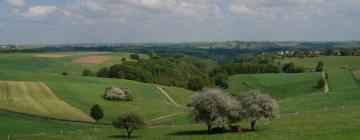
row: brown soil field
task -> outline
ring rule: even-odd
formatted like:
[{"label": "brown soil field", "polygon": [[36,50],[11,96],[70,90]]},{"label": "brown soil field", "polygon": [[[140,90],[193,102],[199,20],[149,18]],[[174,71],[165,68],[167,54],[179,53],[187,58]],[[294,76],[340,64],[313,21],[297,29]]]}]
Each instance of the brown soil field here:
[{"label": "brown soil field", "polygon": [[66,57],[71,55],[68,54],[42,54],[38,55],[35,55],[35,57],[48,58],[61,58]]},{"label": "brown soil field", "polygon": [[353,74],[356,78],[360,80],[360,70],[355,70],[354,69]]},{"label": "brown soil field", "polygon": [[89,57],[84,57],[77,59],[73,60],[73,62],[78,63],[88,63],[97,64],[101,64],[111,59],[112,59],[112,57],[106,56],[87,56]]}]

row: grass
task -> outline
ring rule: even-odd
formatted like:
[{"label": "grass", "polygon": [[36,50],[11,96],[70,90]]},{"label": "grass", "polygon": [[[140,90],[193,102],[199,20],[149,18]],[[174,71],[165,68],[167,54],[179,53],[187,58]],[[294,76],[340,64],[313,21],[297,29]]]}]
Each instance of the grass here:
[{"label": "grass", "polygon": [[161,86],[174,100],[176,102],[181,105],[185,106],[189,103],[191,102],[192,96],[195,93],[191,91],[186,89],[175,87],[171,87]]},{"label": "grass", "polygon": [[273,98],[278,99],[282,99],[304,95],[316,92],[320,92],[314,88],[316,85],[317,80],[320,78],[321,74],[319,73],[310,73],[290,74],[286,74],[282,73],[280,74],[243,74],[231,76],[228,81],[229,85],[229,89],[227,91],[238,97],[244,92],[254,89],[258,89],[270,94]]},{"label": "grass", "polygon": [[21,113],[50,118],[60,119],[64,120],[75,121],[94,122],[94,120],[82,112],[56,97],[53,93],[44,83],[40,82],[26,82],[4,81],[0,81],[0,109]]},{"label": "grass", "polygon": [[[347,109],[340,109],[306,113],[298,115],[283,115],[279,118],[273,121],[265,123],[258,123],[256,127],[257,131],[253,132],[233,133],[216,134],[210,135],[206,132],[206,126],[193,124],[189,125],[185,125],[158,127],[153,127],[143,130],[135,131],[133,137],[135,139],[154,139],[158,140],[173,139],[177,140],[204,139],[215,140],[222,139],[226,139],[230,140],[234,139],[247,139],[251,140],[253,139],[282,140],[292,139],[293,140],[301,140],[305,139],[314,140],[335,140],[339,139],[356,140],[360,136],[358,124],[360,123],[360,112],[359,108],[349,108]],[[18,138],[21,139],[34,139],[38,140],[47,139],[64,139],[68,140],[85,139],[105,139],[124,138],[126,134],[124,130],[118,130],[111,128],[100,128],[97,132],[91,129],[82,130],[80,134],[78,131],[69,132],[62,135],[58,134],[42,135],[35,135],[24,138]],[[250,125],[244,122],[240,126],[244,129],[249,129]]]},{"label": "grass", "polygon": [[[281,118],[265,123],[258,123],[256,132],[230,133],[211,135],[206,134],[206,126],[195,124],[191,121],[183,109],[172,104],[152,85],[134,81],[78,76],[86,67],[93,70],[120,62],[121,56],[129,54],[110,53],[105,55],[116,57],[110,61],[100,65],[92,64],[72,64],[72,60],[91,54],[84,54],[71,56],[62,58],[46,59],[33,57],[32,54],[0,54],[0,80],[15,81],[40,81],[46,84],[54,93],[57,97],[88,115],[91,106],[97,103],[101,105],[105,114],[104,119],[97,123],[108,124],[119,114],[132,111],[139,113],[144,116],[147,121],[166,115],[177,114],[172,116],[157,120],[151,122],[148,129],[134,132],[134,139],[186,139],[268,139],[280,140],[285,139],[327,139],[359,139],[360,108],[359,81],[354,78],[351,72],[360,68],[360,57],[350,56],[315,57],[302,59],[294,58],[282,60],[285,62],[293,62],[297,65],[301,65],[309,69],[313,69],[318,61],[324,61],[329,77],[330,92],[326,95],[320,90],[313,89],[321,74],[317,73],[285,74],[255,74],[231,76],[228,82],[230,86],[227,91],[239,97],[242,92],[254,89],[259,89],[265,91],[279,101]],[[94,131],[94,124],[88,125],[50,120],[9,113],[0,112],[0,139],[6,139],[7,134],[12,134],[12,139],[64,139],[69,140],[76,139],[107,139],[124,138],[126,131],[109,128],[98,128],[98,131]],[[106,101],[102,96],[107,86],[123,87],[128,89],[134,94],[134,101],[126,102]],[[164,90],[177,102],[183,106],[191,101],[192,92],[181,88],[163,86]],[[324,108],[341,107],[345,105],[346,109],[330,109],[324,112]],[[250,127],[248,123],[242,122],[241,126],[246,129]],[[70,72],[69,76],[60,76],[63,71]],[[298,115],[289,115],[284,113],[303,112]],[[343,65],[347,66],[347,69],[339,68]],[[59,134],[60,129],[64,131],[63,135]],[[31,135],[41,133],[45,135]],[[357,107],[347,108],[352,105]],[[307,112],[311,110],[319,110],[317,111]]]}]

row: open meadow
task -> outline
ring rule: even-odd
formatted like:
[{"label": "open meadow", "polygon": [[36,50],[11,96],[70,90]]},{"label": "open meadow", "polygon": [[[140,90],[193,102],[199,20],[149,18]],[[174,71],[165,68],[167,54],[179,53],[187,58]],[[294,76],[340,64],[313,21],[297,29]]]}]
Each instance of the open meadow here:
[{"label": "open meadow", "polygon": [[[69,140],[74,139],[106,139],[125,138],[125,131],[115,129],[108,125],[120,114],[132,111],[141,114],[149,124],[148,129],[136,131],[133,135],[135,139],[274,139],[357,139],[359,135],[360,98],[358,81],[351,72],[359,68],[360,57],[339,57],[335,56],[300,59],[295,58],[283,60],[286,62],[290,62],[309,68],[314,68],[317,62],[321,60],[325,62],[325,68],[329,74],[328,82],[330,87],[330,93],[325,93],[321,90],[315,88],[317,80],[322,76],[320,72],[310,72],[294,74],[277,73],[271,74],[240,74],[232,76],[228,79],[229,88],[225,90],[239,99],[244,92],[254,89],[259,89],[271,95],[279,103],[280,117],[270,122],[260,122],[257,131],[253,132],[215,134],[207,135],[206,126],[194,123],[188,116],[185,107],[190,103],[194,92],[182,88],[161,86],[128,80],[80,76],[83,69],[90,69],[94,70],[120,62],[122,57],[129,57],[128,54],[118,53],[91,54],[81,53],[74,55],[70,53],[61,53],[57,55],[70,54],[66,56],[52,58],[34,57],[34,54],[23,54],[0,54],[0,108],[4,111],[0,111],[0,139],[5,139],[9,137],[15,139],[64,139]],[[134,100],[130,102],[124,102],[108,101],[103,98],[104,90],[110,86],[129,89],[133,94]],[[95,104],[100,104],[105,114],[103,119],[94,123],[80,123],[75,121],[93,122],[89,115],[90,108]],[[84,57],[103,55],[113,58],[103,63],[86,64],[72,62],[75,60]],[[250,128],[249,123],[241,122],[241,127],[246,130]],[[60,75],[66,71],[70,75]],[[47,119],[49,118],[60,119],[60,120]],[[344,64],[347,68],[341,68]]]}]

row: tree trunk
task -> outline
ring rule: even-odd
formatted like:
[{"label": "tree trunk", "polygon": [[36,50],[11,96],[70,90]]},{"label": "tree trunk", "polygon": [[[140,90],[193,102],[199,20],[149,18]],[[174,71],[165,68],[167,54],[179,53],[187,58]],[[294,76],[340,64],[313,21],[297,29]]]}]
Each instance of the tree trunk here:
[{"label": "tree trunk", "polygon": [[251,130],[254,131],[255,130],[255,126],[256,122],[254,119],[252,122],[251,120]]},{"label": "tree trunk", "polygon": [[132,131],[133,129],[126,128],[128,136],[127,134],[128,139],[129,138],[131,137]]},{"label": "tree trunk", "polygon": [[211,131],[212,125],[209,125],[208,123],[208,132],[211,133]]}]

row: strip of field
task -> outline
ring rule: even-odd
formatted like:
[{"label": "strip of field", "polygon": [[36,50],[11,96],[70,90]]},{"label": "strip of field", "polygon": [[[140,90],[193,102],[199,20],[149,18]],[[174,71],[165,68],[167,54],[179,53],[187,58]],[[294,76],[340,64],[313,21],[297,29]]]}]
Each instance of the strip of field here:
[{"label": "strip of field", "polygon": [[35,55],[35,57],[46,58],[61,58],[66,57],[71,55],[68,54],[43,54],[39,55]]},{"label": "strip of field", "polygon": [[354,70],[353,73],[354,77],[359,80],[360,80],[360,70]]},{"label": "strip of field", "polygon": [[27,114],[35,116],[64,120],[73,121],[94,122],[94,120],[82,112],[56,97],[50,89],[44,83],[40,82],[27,82],[5,81],[0,81],[0,109],[15,112]]},{"label": "strip of field", "polygon": [[78,63],[88,63],[97,64],[101,64],[111,59],[112,59],[112,57],[106,56],[87,56],[89,57],[84,57],[77,59],[73,60],[73,62]]}]

